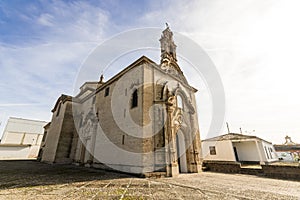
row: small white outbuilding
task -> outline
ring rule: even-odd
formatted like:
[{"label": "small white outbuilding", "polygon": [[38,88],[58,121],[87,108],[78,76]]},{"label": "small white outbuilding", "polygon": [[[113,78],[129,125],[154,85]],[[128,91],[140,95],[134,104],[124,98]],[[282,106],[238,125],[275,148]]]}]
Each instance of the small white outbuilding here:
[{"label": "small white outbuilding", "polygon": [[264,163],[273,162],[278,160],[274,147],[271,142],[269,142],[255,136],[246,135],[234,133],[231,133],[223,135],[207,139],[202,141],[202,156],[204,161],[223,161],[246,162],[253,162],[262,164]]},{"label": "small white outbuilding", "polygon": [[43,121],[34,120],[10,117],[7,123],[2,136],[0,144],[0,160],[21,159],[36,159],[38,155],[39,149],[43,138],[44,128],[43,128],[47,122]]}]

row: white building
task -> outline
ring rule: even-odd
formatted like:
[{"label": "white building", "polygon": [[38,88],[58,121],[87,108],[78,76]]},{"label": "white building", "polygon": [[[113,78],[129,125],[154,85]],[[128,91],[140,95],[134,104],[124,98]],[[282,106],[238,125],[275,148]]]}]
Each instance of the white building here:
[{"label": "white building", "polygon": [[4,130],[0,144],[0,159],[33,159],[37,157],[39,149],[43,136],[44,131],[43,128],[47,122],[43,121],[32,120],[26,119],[16,118],[10,117],[8,121]]},{"label": "white building", "polygon": [[242,134],[231,133],[219,136],[208,139],[202,141],[202,155],[204,161],[222,161],[245,162],[250,162],[265,163],[277,161],[278,159],[273,146],[272,143],[269,142],[255,136],[244,135]]},{"label": "white building", "polygon": [[298,144],[292,141],[291,137],[287,136],[285,138],[285,143],[281,144],[275,144],[274,147],[278,157],[279,157],[279,160],[290,162],[294,162],[292,161],[298,162],[300,157],[300,144]]}]

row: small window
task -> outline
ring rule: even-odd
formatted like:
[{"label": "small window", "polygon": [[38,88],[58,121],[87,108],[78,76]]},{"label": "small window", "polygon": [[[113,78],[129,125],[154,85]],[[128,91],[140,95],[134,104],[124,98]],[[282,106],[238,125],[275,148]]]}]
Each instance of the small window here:
[{"label": "small window", "polygon": [[216,150],[215,146],[211,146],[209,147],[210,153],[210,155],[216,155]]},{"label": "small window", "polygon": [[109,94],[109,88],[108,86],[105,90],[105,96],[108,96]]},{"label": "small window", "polygon": [[164,93],[164,89],[163,86],[160,92],[160,98],[162,101]]},{"label": "small window", "polygon": [[133,108],[138,106],[138,93],[137,89],[135,89],[132,95],[131,108]]},{"label": "small window", "polygon": [[92,104],[95,104],[96,98],[96,96],[94,96],[92,102]]},{"label": "small window", "polygon": [[180,95],[177,95],[177,107],[179,108],[183,108],[183,103],[182,99]]},{"label": "small window", "polygon": [[269,159],[270,159],[266,146],[264,146],[265,152],[268,160]]},{"label": "small window", "polygon": [[122,145],[124,145],[125,141],[125,135],[122,135]]},{"label": "small window", "polygon": [[269,149],[269,154],[271,159],[273,159],[272,155],[271,148],[267,148]]}]

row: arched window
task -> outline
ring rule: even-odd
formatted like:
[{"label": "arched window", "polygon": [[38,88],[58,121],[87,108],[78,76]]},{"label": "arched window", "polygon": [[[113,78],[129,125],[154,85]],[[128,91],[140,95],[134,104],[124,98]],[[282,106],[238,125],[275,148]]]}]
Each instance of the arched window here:
[{"label": "arched window", "polygon": [[180,95],[177,95],[177,107],[179,108],[183,108],[183,103],[182,99]]},{"label": "arched window", "polygon": [[159,89],[161,89],[160,94],[160,99],[162,100],[163,99],[164,91],[164,86],[163,86]]},{"label": "arched window", "polygon": [[131,108],[137,107],[138,105],[138,92],[136,88],[132,94],[131,104]]}]

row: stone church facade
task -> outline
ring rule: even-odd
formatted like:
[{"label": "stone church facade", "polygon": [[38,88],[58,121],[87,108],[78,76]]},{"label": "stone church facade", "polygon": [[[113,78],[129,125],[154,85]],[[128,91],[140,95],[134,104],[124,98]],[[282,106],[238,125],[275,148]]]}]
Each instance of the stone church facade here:
[{"label": "stone church facade", "polygon": [[200,157],[201,153],[201,147],[195,96],[197,90],[189,85],[183,73],[177,63],[176,48],[171,30],[167,27],[163,32],[160,40],[161,46],[161,62],[157,64],[148,58],[143,56],[104,83],[103,74],[99,81],[83,83],[78,94],[74,97],[62,94],[58,99],[52,111],[53,115],[50,126],[48,126],[40,154],[40,161],[50,163],[75,163],[93,167],[110,168],[131,173],[144,174],[161,173],[167,176],[175,176],[181,173],[196,173],[201,171],[202,162]]}]

